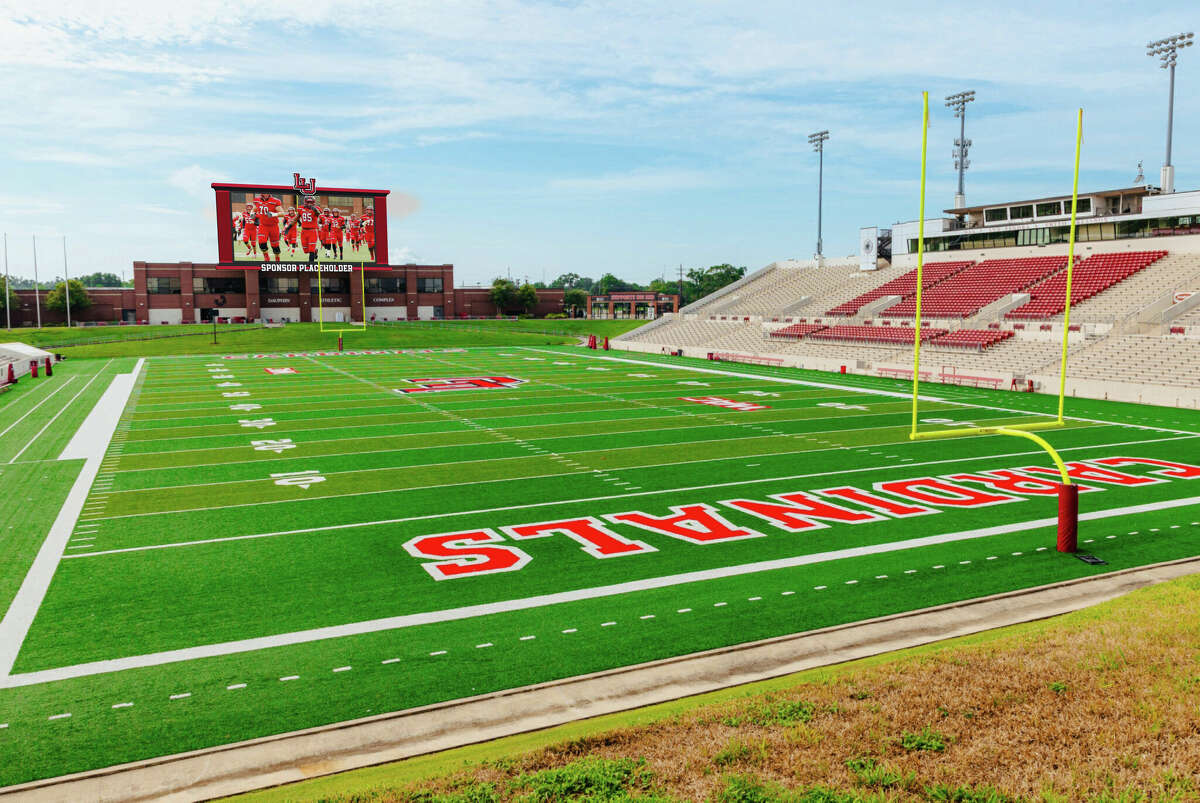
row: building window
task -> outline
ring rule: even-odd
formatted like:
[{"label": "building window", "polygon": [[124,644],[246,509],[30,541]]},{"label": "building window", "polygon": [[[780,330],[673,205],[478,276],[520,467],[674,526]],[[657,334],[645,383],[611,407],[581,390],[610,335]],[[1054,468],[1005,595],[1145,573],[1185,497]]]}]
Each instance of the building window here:
[{"label": "building window", "polygon": [[382,293],[405,293],[405,280],[403,276],[385,276],[381,277],[373,276],[366,279],[366,292],[375,294]]},{"label": "building window", "polygon": [[440,305],[435,305],[432,309],[434,319],[444,319],[444,307]]},{"label": "building window", "polygon": [[443,293],[443,280],[440,276],[435,278],[417,278],[417,293]]},{"label": "building window", "polygon": [[991,222],[1006,221],[1008,218],[1008,212],[1007,208],[998,208],[996,209],[989,209],[985,210],[985,222]]},{"label": "building window", "polygon": [[[319,288],[322,293],[345,293],[349,292],[349,281],[346,276],[328,275],[323,275],[320,277]],[[313,292],[317,292],[315,286]]]},{"label": "building window", "polygon": [[[1077,198],[1077,212],[1080,213],[1091,212],[1091,198]],[[1070,211],[1068,203],[1067,211]]]},{"label": "building window", "polygon": [[261,286],[264,292],[272,294],[298,294],[298,277],[275,276],[263,277]]},{"label": "building window", "polygon": [[1033,217],[1033,205],[1022,205],[1010,208],[1010,219],[1028,219]]},{"label": "building window", "polygon": [[193,292],[197,294],[225,294],[230,293],[241,294],[245,293],[245,277],[193,277]]},{"label": "building window", "polygon": [[179,277],[147,277],[147,290],[148,294],[181,294]]},{"label": "building window", "polygon": [[1037,204],[1036,211],[1038,217],[1052,216],[1062,214],[1061,202],[1055,201],[1056,202],[1041,203]]}]

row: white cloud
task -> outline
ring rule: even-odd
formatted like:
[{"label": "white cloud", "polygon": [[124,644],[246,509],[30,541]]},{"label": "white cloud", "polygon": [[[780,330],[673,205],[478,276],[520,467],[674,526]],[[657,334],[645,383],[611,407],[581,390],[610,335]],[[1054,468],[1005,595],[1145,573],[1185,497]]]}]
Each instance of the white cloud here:
[{"label": "white cloud", "polygon": [[550,190],[587,193],[637,192],[660,192],[711,186],[716,182],[712,175],[698,171],[686,170],[635,170],[627,172],[588,177],[553,179],[547,183]]},{"label": "white cloud", "polygon": [[199,198],[213,198],[211,184],[217,182],[227,182],[233,180],[219,171],[193,164],[189,166],[172,171],[167,177],[167,183],[188,195]]}]

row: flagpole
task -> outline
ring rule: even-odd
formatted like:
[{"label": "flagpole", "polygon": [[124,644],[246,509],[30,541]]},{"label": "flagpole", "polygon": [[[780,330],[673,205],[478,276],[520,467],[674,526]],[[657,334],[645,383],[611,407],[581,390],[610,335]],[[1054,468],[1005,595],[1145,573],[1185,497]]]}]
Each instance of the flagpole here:
[{"label": "flagpole", "polygon": [[66,322],[68,329],[71,327],[70,313],[69,278],[67,263],[66,238],[63,234],[63,249],[64,271],[64,286],[66,306]]},{"label": "flagpole", "polygon": [[5,269],[5,295],[6,329],[11,329],[11,294],[9,278],[9,271],[7,251],[7,233],[3,234],[3,245]]},{"label": "flagpole", "polygon": [[35,308],[37,312],[37,328],[41,328],[39,284],[37,266],[36,243],[36,235],[33,235],[33,262],[35,278]]}]

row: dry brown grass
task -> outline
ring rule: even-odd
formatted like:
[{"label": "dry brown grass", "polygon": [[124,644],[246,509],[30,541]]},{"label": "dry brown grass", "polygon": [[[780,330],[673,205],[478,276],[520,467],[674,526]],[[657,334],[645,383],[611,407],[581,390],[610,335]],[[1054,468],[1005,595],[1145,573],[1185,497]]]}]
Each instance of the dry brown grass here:
[{"label": "dry brown grass", "polygon": [[[661,794],[683,800],[712,800],[728,775],[749,773],[795,791],[821,785],[863,795],[884,792],[889,800],[926,800],[933,785],[991,787],[1009,797],[1036,800],[1200,800],[1200,576],[1146,589],[1114,602],[977,643],[924,651],[873,665],[829,670],[823,681],[707,706],[653,724],[569,742],[409,788],[385,792],[372,799],[404,801],[422,793],[443,793],[484,781],[503,793],[506,783],[519,774],[567,765],[585,756],[645,758]],[[885,790],[864,785],[845,764],[854,757],[868,757],[912,781]],[[946,737],[943,750],[905,749],[902,735],[928,729]],[[770,706],[798,699],[812,705],[808,722],[800,709],[773,716]]]}]

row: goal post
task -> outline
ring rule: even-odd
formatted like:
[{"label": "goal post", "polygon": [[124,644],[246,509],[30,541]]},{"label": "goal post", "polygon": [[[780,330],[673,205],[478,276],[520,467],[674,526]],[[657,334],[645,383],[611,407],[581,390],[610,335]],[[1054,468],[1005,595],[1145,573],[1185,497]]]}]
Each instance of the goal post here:
[{"label": "goal post", "polygon": [[923,92],[923,110],[921,148],[920,211],[918,226],[912,388],[912,422],[909,437],[912,441],[945,439],[986,435],[1003,435],[1023,438],[1034,442],[1049,454],[1059,472],[1062,481],[1058,488],[1059,507],[1057,549],[1061,552],[1075,552],[1077,548],[1078,488],[1072,481],[1065,463],[1053,446],[1036,432],[1064,427],[1065,385],[1077,215],[1079,165],[1082,140],[1082,107],[1078,110],[1068,251],[1059,392],[1057,415],[1054,420],[1014,423],[1001,426],[974,426],[926,431],[918,431],[923,282],[925,207],[926,201],[927,144],[929,121],[928,92]]},{"label": "goal post", "polygon": [[[366,331],[367,325],[365,281],[365,263],[360,262],[359,267],[361,296],[362,300],[362,323],[356,323],[352,321],[346,322],[346,327],[332,328],[327,328],[324,312],[323,301],[322,263],[318,252],[317,267],[318,289],[318,307],[319,329],[320,333],[338,334],[339,351],[342,351],[342,333]],[[353,281],[353,273],[349,281]],[[348,291],[347,295],[352,295]]]}]

